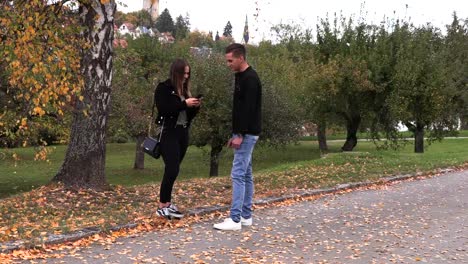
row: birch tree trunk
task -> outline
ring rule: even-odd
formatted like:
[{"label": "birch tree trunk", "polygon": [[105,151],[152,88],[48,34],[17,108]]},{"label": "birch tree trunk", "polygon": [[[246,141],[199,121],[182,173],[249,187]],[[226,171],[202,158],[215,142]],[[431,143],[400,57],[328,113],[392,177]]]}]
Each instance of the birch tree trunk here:
[{"label": "birch tree trunk", "polygon": [[81,72],[84,77],[83,100],[76,102],[71,131],[70,140],[64,161],[61,167],[53,180],[63,182],[67,187],[89,188],[100,190],[108,187],[105,172],[106,140],[106,131],[111,89],[113,58],[113,24],[116,7],[115,0],[81,0],[79,12],[83,28],[82,35],[89,43],[90,47],[83,50],[83,55],[81,65]]}]

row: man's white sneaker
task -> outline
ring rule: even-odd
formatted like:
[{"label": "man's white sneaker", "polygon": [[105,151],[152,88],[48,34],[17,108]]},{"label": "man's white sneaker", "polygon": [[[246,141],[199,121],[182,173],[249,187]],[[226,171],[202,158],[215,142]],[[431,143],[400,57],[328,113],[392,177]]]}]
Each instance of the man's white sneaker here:
[{"label": "man's white sneaker", "polygon": [[228,231],[241,230],[241,222],[237,223],[235,222],[230,218],[226,218],[222,223],[214,224],[213,226],[215,229]]},{"label": "man's white sneaker", "polygon": [[248,219],[243,218],[242,216],[240,222],[242,226],[251,226],[252,224],[252,217]]}]

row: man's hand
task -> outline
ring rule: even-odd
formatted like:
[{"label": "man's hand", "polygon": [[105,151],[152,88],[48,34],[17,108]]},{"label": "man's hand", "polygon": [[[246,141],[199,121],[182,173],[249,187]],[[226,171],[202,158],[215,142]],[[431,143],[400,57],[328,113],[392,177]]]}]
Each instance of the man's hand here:
[{"label": "man's hand", "polygon": [[235,149],[239,149],[242,143],[243,139],[243,137],[241,136],[237,136],[233,137],[228,141],[227,146]]}]

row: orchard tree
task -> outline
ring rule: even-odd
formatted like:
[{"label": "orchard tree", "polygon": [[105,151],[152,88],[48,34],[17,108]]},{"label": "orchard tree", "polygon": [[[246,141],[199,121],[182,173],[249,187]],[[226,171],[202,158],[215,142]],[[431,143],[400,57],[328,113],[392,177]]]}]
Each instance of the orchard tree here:
[{"label": "orchard tree", "polygon": [[193,124],[191,130],[192,135],[191,140],[192,144],[201,147],[206,145],[210,146],[210,167],[209,176],[218,176],[218,171],[220,156],[223,149],[230,135],[231,131],[232,86],[233,82],[232,74],[229,69],[225,66],[225,59],[223,54],[215,53],[208,57],[202,56],[194,56],[192,64],[193,94],[203,93],[204,95],[202,107]]},{"label": "orchard tree", "polygon": [[332,96],[332,105],[335,114],[342,118],[343,118],[346,128],[346,140],[341,149],[344,151],[352,151],[357,144],[357,133],[367,111],[369,111],[369,103],[370,95],[375,89],[373,83],[369,82],[368,75],[367,65],[365,61],[360,61],[349,58],[337,56],[334,60],[338,68],[337,75],[334,76],[337,90],[333,91],[329,91]]},{"label": "orchard tree", "polygon": [[144,169],[144,154],[141,145],[148,133],[148,126],[151,122],[154,128],[154,122],[150,120],[153,94],[153,81],[155,69],[152,73],[153,66],[144,64],[149,62],[144,60],[149,58],[145,56],[141,56],[138,52],[130,48],[131,43],[128,48],[122,48],[116,49],[115,65],[113,85],[113,99],[111,105],[109,120],[109,134],[116,134],[116,131],[124,131],[124,135],[130,136],[136,139],[135,157],[133,169]]},{"label": "orchard tree", "polygon": [[373,29],[363,22],[355,25],[353,19],[346,19],[342,17],[341,20],[336,19],[333,24],[327,19],[321,21],[320,25],[317,26],[317,59],[320,64],[334,63],[337,68],[336,74],[333,78],[332,83],[336,90],[332,93],[326,89],[327,86],[321,87],[323,94],[329,93],[333,95],[330,101],[329,109],[335,114],[341,117],[344,122],[346,129],[347,137],[342,149],[344,151],[352,151],[357,143],[357,133],[363,120],[372,108],[372,100],[375,95],[376,91],[375,87],[369,79],[367,59],[373,46]]},{"label": "orchard tree", "polygon": [[308,67],[304,65],[302,73],[297,79],[303,82],[301,86],[302,104],[306,113],[304,119],[317,125],[317,137],[319,148],[322,153],[328,152],[328,146],[326,138],[327,123],[337,123],[336,116],[332,107],[333,103],[333,95],[337,93],[338,89],[337,87],[336,76],[338,76],[339,68],[335,61],[331,61],[325,64],[320,64],[314,65],[315,60],[308,63],[305,60],[303,63],[307,63]]},{"label": "orchard tree", "polygon": [[[301,113],[304,125],[311,122],[317,126],[317,136],[319,149],[323,152],[327,152],[328,148],[326,140],[326,133],[327,123],[332,122],[334,116],[332,107],[332,93],[324,91],[337,91],[336,86],[335,77],[338,73],[338,66],[334,63],[321,63],[318,58],[322,57],[315,54],[317,49],[316,45],[312,42],[311,29],[303,29],[301,25],[287,24],[280,24],[273,27],[272,30],[280,44],[275,46],[283,46],[287,51],[287,56],[285,60],[293,60],[293,64],[288,72],[294,75],[290,77],[290,83],[295,87],[295,91],[290,91],[290,95],[295,95],[297,103],[301,106]],[[275,51],[279,54],[281,52]]]},{"label": "orchard tree", "polygon": [[[379,26],[375,26],[375,30],[372,36],[373,40],[373,46],[368,56],[367,60],[369,71],[369,78],[375,88],[376,92],[371,95],[371,103],[368,115],[369,120],[367,126],[371,137],[378,148],[397,148],[405,143],[399,130],[399,120],[393,119],[391,115],[390,107],[387,100],[394,88],[394,81],[395,67],[397,59],[397,55],[402,45],[401,43],[408,37],[409,32],[406,25],[401,26],[399,20],[396,23],[390,24],[390,30],[384,23]],[[382,137],[386,140],[381,141]]]},{"label": "orchard tree", "polygon": [[[195,57],[192,64],[196,65],[193,69],[194,92],[205,94],[202,108],[192,127],[192,142],[199,147],[207,145],[211,146],[210,157],[210,176],[217,176],[220,156],[225,145],[230,136],[231,131],[231,121],[233,82],[233,74],[225,65],[224,53],[214,52],[210,57]],[[252,46],[247,46],[248,53],[247,58],[250,65],[256,69],[262,82],[262,130],[260,144],[266,144],[274,146],[282,146],[298,138],[299,121],[298,108],[288,96],[291,90],[284,88],[289,86],[291,82],[290,75],[286,74],[292,65],[292,62],[286,63],[282,58],[272,54],[263,54],[264,49],[260,50]]]},{"label": "orchard tree", "polygon": [[449,70],[447,71],[448,77],[448,89],[451,89],[455,95],[456,99],[456,107],[454,115],[460,119],[461,129],[468,130],[468,19],[463,21],[459,19],[455,12],[453,15],[453,20],[451,24],[447,26],[447,35],[444,44],[444,49],[445,67]]},{"label": "orchard tree", "polygon": [[[162,45],[157,38],[147,37],[141,37],[134,40],[129,40],[128,47],[124,49],[116,49],[117,54],[113,84],[113,100],[110,115],[110,123],[111,133],[120,130],[124,131],[136,141],[134,169],[144,169],[144,160],[145,156],[142,147],[142,143],[148,132],[148,127],[151,121],[153,130],[151,132],[154,137],[154,120],[157,114],[157,108],[152,112],[154,93],[157,83],[165,80],[168,76],[169,68],[174,58],[180,57],[184,58],[188,57],[189,46],[179,42],[169,45]],[[149,119],[152,113],[154,114],[153,119]]]},{"label": "orchard tree", "polygon": [[401,120],[413,134],[415,139],[414,150],[417,153],[423,153],[425,132],[429,131],[428,139],[441,139],[445,133],[454,129],[456,124],[455,119],[451,114],[455,105],[454,94],[448,89],[447,74],[447,69],[444,64],[444,60],[442,50],[442,38],[440,32],[434,27],[428,25],[426,26],[412,29],[409,38],[407,38],[399,52],[397,57],[396,70],[394,78],[395,86],[388,100],[391,107],[390,111],[394,116],[396,120]]},{"label": "orchard tree", "polygon": [[293,95],[298,93],[295,90],[297,81],[295,78],[295,74],[292,70],[296,62],[292,59],[285,59],[282,54],[276,54],[269,52],[264,52],[263,47],[248,46],[248,50],[247,59],[252,67],[258,72],[262,85],[262,131],[260,144],[266,144],[275,147],[280,147],[296,141],[299,137],[299,130],[303,122],[301,107],[298,103],[297,98]]}]

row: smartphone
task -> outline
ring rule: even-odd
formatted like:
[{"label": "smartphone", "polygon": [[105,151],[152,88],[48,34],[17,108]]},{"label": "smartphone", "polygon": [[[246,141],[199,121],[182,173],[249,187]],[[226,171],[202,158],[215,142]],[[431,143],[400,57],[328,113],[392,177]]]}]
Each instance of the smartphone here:
[{"label": "smartphone", "polygon": [[195,97],[198,99],[201,99],[205,96],[203,94],[199,94]]}]

